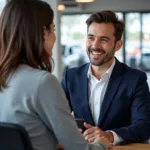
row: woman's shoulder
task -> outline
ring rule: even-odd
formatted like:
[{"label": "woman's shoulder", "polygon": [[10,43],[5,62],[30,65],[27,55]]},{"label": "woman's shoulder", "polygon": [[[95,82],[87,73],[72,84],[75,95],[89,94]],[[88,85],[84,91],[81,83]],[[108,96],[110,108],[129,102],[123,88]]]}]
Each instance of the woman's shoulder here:
[{"label": "woman's shoulder", "polygon": [[42,77],[55,78],[54,75],[53,75],[49,72],[45,70],[37,69],[39,68],[34,68],[28,65],[23,64],[19,66],[17,70],[17,73],[20,74],[24,74],[24,76],[28,77],[29,75],[31,79],[32,77],[35,78],[40,77],[38,78]]},{"label": "woman's shoulder", "polygon": [[49,82],[51,82],[51,85],[54,81],[55,82],[54,85],[57,81],[57,78],[49,72],[44,70],[39,70],[41,69],[34,68],[28,65],[23,64],[19,66],[15,72],[14,76],[15,78],[16,79],[23,82],[27,82],[32,85],[40,83],[39,84],[45,83],[43,84],[45,84]]}]

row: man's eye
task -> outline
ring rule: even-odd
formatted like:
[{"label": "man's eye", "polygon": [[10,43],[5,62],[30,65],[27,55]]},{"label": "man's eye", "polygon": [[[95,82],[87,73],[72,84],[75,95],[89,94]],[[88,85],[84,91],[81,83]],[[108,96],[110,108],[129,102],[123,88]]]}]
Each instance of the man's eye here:
[{"label": "man's eye", "polygon": [[109,40],[105,39],[101,39],[101,42],[107,42]]},{"label": "man's eye", "polygon": [[88,37],[88,39],[93,39],[93,37]]}]

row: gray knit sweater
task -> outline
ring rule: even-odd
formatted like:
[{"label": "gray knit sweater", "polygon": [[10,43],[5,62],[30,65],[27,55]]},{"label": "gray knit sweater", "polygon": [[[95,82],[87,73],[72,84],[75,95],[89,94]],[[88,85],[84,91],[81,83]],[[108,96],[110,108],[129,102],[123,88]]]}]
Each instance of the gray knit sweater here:
[{"label": "gray knit sweater", "polygon": [[99,143],[93,143],[89,144],[85,141],[83,137],[79,131],[75,122],[71,114],[70,113],[69,106],[64,93],[56,78],[51,74],[47,72],[32,68],[26,65],[20,65],[16,71],[11,75],[9,77],[7,81],[9,87],[0,92],[0,121],[5,122],[16,123],[24,126],[29,134],[34,150],[56,150],[57,144],[61,143],[65,150],[105,150],[104,145]]}]

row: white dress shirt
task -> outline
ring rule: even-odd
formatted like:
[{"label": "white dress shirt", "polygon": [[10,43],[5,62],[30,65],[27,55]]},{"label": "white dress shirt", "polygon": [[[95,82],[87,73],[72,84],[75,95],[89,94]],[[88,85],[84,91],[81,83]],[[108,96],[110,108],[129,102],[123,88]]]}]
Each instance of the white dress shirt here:
[{"label": "white dress shirt", "polygon": [[[114,58],[114,60],[112,64],[106,72],[101,76],[100,80],[97,79],[92,73],[91,69],[91,65],[90,64],[89,68],[87,76],[88,74],[88,79],[89,83],[88,81],[89,91],[89,104],[93,118],[94,121],[96,125],[97,123],[98,125],[98,121],[100,114],[102,102],[104,98],[105,93],[108,85],[109,80],[111,75],[116,62]],[[114,139],[114,140],[113,144],[115,145],[122,141],[123,141],[123,139],[117,135],[114,131],[111,131],[113,135]]]}]

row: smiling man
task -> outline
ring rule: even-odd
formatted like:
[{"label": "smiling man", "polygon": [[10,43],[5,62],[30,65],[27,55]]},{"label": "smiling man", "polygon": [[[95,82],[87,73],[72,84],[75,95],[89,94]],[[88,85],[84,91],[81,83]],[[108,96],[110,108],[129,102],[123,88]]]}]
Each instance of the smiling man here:
[{"label": "smiling man", "polygon": [[96,137],[101,136],[105,136],[108,140],[114,144],[118,144],[122,142],[128,143],[133,142],[142,142],[146,140],[150,137],[150,102],[148,99],[149,90],[147,82],[147,78],[145,73],[135,69],[133,69],[122,63],[118,61],[115,57],[115,52],[119,50],[122,46],[122,42],[121,38],[124,30],[124,23],[118,19],[114,12],[110,11],[103,11],[91,15],[86,21],[87,25],[87,38],[86,43],[87,53],[90,60],[90,63],[77,68],[69,69],[64,75],[62,82],[62,86],[65,92],[70,105],[72,111],[74,112],[75,118],[80,118],[85,120],[84,126],[87,128],[83,135],[88,142],[93,142]]}]

